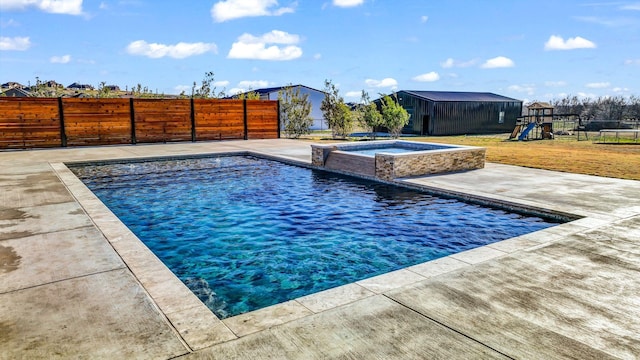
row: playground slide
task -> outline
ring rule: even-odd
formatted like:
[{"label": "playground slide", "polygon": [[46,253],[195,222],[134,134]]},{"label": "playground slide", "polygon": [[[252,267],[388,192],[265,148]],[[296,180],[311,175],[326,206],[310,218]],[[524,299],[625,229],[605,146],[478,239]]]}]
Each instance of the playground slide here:
[{"label": "playground slide", "polygon": [[512,132],[509,137],[509,139],[511,139],[515,138],[520,131],[522,126],[523,125],[516,125],[516,126]]},{"label": "playground slide", "polygon": [[522,132],[518,138],[519,141],[525,140],[528,134],[536,125],[536,123],[534,122],[532,122],[527,125],[527,126]]}]

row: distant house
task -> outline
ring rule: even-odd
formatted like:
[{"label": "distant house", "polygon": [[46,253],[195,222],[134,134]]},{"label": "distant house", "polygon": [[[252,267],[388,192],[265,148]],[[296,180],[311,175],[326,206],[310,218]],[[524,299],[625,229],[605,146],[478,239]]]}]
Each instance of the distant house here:
[{"label": "distant house", "polygon": [[105,88],[106,88],[110,91],[120,91],[120,87],[117,85],[106,85]]},{"label": "distant house", "polygon": [[13,97],[32,97],[33,95],[28,91],[22,88],[18,87],[14,87],[3,91],[0,94],[0,96]]},{"label": "distant house", "polygon": [[[486,134],[511,132],[515,126],[517,118],[521,115],[523,101],[487,92],[458,92],[402,90],[396,93],[399,104],[411,115],[408,125],[403,128],[403,133],[430,135]],[[380,99],[374,101],[380,104]]]},{"label": "distant house", "polygon": [[43,83],[45,87],[51,88],[55,88],[55,89],[59,88],[63,88],[65,87],[61,84],[56,82],[56,81],[51,80]]},{"label": "distant house", "polygon": [[3,89],[20,88],[24,88],[25,86],[19,83],[15,82],[9,82],[2,84],[0,87]]},{"label": "distant house", "polygon": [[[308,94],[308,98],[312,106],[311,115],[314,121],[310,129],[313,130],[323,130],[328,129],[327,123],[323,116],[322,112],[320,109],[321,104],[325,97],[326,93],[322,91],[298,84],[299,85],[290,85],[295,89],[299,89],[301,95]],[[290,86],[278,86],[280,87],[263,88],[250,91],[260,94],[260,99],[267,100],[278,100],[278,93]]]},{"label": "distant house", "polygon": [[67,88],[73,90],[94,90],[94,87],[91,85],[85,84],[81,84],[74,82],[74,83],[68,86]]}]

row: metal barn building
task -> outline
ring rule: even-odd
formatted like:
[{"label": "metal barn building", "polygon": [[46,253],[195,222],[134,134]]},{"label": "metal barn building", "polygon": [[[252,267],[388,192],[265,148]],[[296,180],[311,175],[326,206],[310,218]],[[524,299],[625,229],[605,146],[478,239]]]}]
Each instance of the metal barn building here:
[{"label": "metal barn building", "polygon": [[411,115],[408,125],[403,129],[403,133],[408,133],[426,135],[450,135],[496,133],[512,132],[516,124],[516,119],[522,114],[522,101],[491,93],[477,92],[410,91],[403,90],[396,93],[400,104]]},{"label": "metal barn building", "polygon": [[[297,85],[289,85],[295,89],[299,89],[301,95],[307,94],[309,95],[308,100],[312,105],[311,114],[310,114],[313,119],[313,124],[310,128],[310,130],[324,130],[328,129],[327,121],[324,118],[320,106],[325,97],[326,93],[322,91],[299,84]],[[251,90],[259,94],[261,99],[266,100],[278,100],[278,93],[289,86],[280,86],[278,87],[255,89],[257,90]]]}]

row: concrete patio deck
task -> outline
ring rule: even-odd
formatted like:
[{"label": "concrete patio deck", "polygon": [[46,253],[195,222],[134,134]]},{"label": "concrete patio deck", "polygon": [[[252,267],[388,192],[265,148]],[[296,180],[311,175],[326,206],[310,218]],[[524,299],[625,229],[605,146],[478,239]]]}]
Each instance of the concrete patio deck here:
[{"label": "concrete patio deck", "polygon": [[338,358],[397,359],[460,358],[577,359],[640,358],[640,182],[538,170],[489,163],[482,170],[401,180],[440,191],[469,194],[476,197],[578,215],[579,220],[308,296],[220,321],[64,166],[64,162],[200,154],[236,151],[250,151],[310,164],[310,143],[285,139],[102,147],[0,152],[0,359],[74,358],[209,359],[307,359]]}]

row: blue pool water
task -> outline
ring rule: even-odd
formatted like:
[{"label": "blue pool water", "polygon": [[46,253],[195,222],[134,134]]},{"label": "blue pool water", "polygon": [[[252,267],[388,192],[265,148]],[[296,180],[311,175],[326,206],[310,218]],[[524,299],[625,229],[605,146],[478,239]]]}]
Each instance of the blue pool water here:
[{"label": "blue pool water", "polygon": [[376,153],[386,153],[399,154],[420,151],[433,150],[448,149],[452,146],[427,144],[425,143],[418,146],[412,144],[411,146],[404,145],[386,145],[369,147],[367,146],[347,146],[337,149],[347,151],[363,155],[371,156],[375,156]]},{"label": "blue pool water", "polygon": [[416,149],[412,149],[400,147],[387,147],[385,148],[378,148],[368,149],[354,150],[350,151],[350,152],[371,156],[375,156],[376,153],[382,153],[380,152],[389,153],[393,153],[395,154],[413,152],[417,151]]},{"label": "blue pool water", "polygon": [[417,191],[284,164],[275,161],[243,156],[222,157],[115,164],[89,165],[71,168],[104,203],[221,319],[366,278],[555,225],[542,219],[469,204],[455,200],[439,198]]}]

